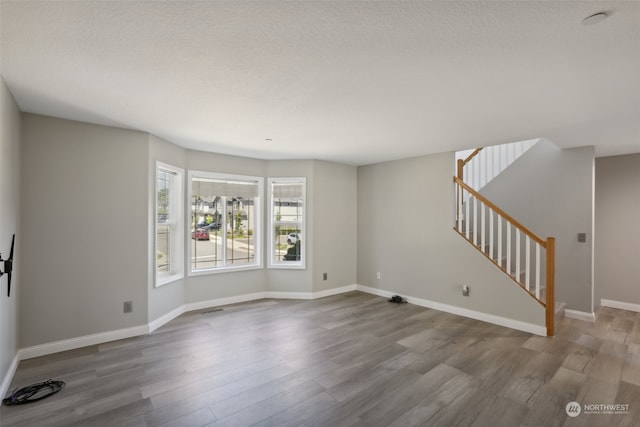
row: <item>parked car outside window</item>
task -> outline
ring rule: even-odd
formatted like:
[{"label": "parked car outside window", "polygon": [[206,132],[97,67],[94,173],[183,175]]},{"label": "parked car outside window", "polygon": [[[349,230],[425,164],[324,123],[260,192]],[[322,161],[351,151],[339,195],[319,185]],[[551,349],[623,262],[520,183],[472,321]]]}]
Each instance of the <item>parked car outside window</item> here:
[{"label": "parked car outside window", "polygon": [[204,228],[199,228],[192,232],[192,239],[201,240],[210,240],[210,235],[209,230],[208,230]]}]

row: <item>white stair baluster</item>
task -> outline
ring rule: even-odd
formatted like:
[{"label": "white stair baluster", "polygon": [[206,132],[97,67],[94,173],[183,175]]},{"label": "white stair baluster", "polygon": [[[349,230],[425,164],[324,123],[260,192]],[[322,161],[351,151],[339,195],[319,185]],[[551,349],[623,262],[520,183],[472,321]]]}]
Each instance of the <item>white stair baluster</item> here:
[{"label": "white stair baluster", "polygon": [[500,215],[497,215],[497,228],[498,226],[497,235],[498,244],[497,257],[497,261],[499,266],[502,266],[502,220]]},{"label": "white stair baluster", "polygon": [[525,286],[528,292],[529,290],[530,292],[530,239],[529,235],[526,235],[525,238]]},{"label": "white stair baluster", "polygon": [[457,227],[459,232],[462,232],[462,225],[463,221],[462,214],[463,192],[463,187],[456,183],[457,193]]},{"label": "white stair baluster", "polygon": [[485,206],[482,202],[481,205],[481,249],[483,253],[486,253],[485,245],[486,241],[485,237],[486,233],[485,208]]},{"label": "white stair baluster", "polygon": [[489,169],[488,164],[488,153],[484,150],[480,153],[483,154],[483,170],[484,168],[483,175],[483,180],[482,187],[484,187],[488,182]]},{"label": "white stair baluster", "polygon": [[478,165],[478,155],[476,155],[472,161],[473,165],[473,169],[474,173],[473,172],[474,177],[472,185],[472,188],[477,191],[480,187],[479,188],[480,176],[480,169]]},{"label": "white stair baluster", "polygon": [[511,223],[505,220],[506,225],[507,229],[507,243],[506,252],[507,256],[506,261],[506,270],[510,275],[511,273],[511,251],[512,253],[511,244]]},{"label": "white stair baluster", "polygon": [[515,252],[516,262],[515,277],[518,283],[522,282],[521,281],[520,276],[520,266],[521,262],[520,257],[520,230],[516,228],[516,254]]},{"label": "white stair baluster", "polygon": [[536,242],[535,263],[536,272],[535,273],[535,294],[536,298],[540,299],[540,244]]},{"label": "white stair baluster", "polygon": [[470,220],[469,211],[469,206],[471,202],[471,200],[470,195],[468,195],[465,208],[465,236],[468,240],[469,239],[470,233],[470,229],[469,218]]},{"label": "white stair baluster", "polygon": [[474,219],[473,224],[473,241],[474,245],[477,245],[477,234],[478,236],[477,229],[477,225],[478,221],[477,210],[478,207],[477,198],[474,198],[474,211],[473,215]]},{"label": "white stair baluster", "polygon": [[490,209],[489,212],[489,255],[492,260],[494,260],[494,232],[493,213],[493,209]]}]

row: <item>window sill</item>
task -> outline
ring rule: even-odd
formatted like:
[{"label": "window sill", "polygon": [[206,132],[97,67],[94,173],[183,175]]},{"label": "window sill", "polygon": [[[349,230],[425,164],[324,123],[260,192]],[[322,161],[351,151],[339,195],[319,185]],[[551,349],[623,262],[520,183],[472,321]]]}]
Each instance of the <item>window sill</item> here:
[{"label": "window sill", "polygon": [[229,267],[219,268],[213,268],[204,270],[192,271],[188,273],[190,277],[200,276],[213,274],[228,273],[244,271],[259,270],[263,269],[263,265],[248,265],[246,266]]},{"label": "window sill", "polygon": [[307,267],[303,264],[272,264],[267,267],[269,269],[274,269],[293,270],[303,270]]},{"label": "window sill", "polygon": [[156,288],[164,286],[172,283],[182,279],[184,278],[184,274],[174,274],[176,275],[156,277],[156,281],[155,286]]}]

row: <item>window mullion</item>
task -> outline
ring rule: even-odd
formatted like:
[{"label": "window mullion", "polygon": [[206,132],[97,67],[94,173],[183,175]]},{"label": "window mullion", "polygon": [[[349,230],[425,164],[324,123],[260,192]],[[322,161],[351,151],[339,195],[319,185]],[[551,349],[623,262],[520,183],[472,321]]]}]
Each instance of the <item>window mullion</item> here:
[{"label": "window mullion", "polygon": [[227,220],[228,216],[227,215],[227,199],[226,195],[221,197],[222,203],[222,225],[220,231],[222,244],[222,255],[221,253],[222,266],[225,267],[227,266],[227,234],[228,224]]}]

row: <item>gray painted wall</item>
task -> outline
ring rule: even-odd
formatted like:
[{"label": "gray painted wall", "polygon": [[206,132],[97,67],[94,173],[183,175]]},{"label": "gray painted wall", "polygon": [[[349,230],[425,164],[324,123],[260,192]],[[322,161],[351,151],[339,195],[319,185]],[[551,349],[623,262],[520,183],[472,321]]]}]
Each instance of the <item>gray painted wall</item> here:
[{"label": "gray painted wall", "polygon": [[[24,316],[21,329],[22,345],[29,346],[146,324],[186,304],[267,291],[308,292],[355,283],[355,255],[356,167],[309,160],[269,161],[188,150],[151,135],[144,133],[28,114],[23,114],[23,130],[22,207],[25,222],[23,250],[30,260],[24,270],[24,294],[21,313],[40,313],[42,317]],[[307,180],[307,237],[313,244],[307,247],[307,268],[303,270],[258,270],[190,276],[158,288],[154,287],[152,262],[155,164],[158,160],[189,170],[260,176],[266,178],[270,176],[305,176]],[[331,280],[314,286],[314,267],[317,263],[330,274]],[[122,303],[129,300],[134,302],[134,313],[122,314]],[[314,203],[316,186],[322,197],[322,204]],[[316,219],[322,232],[314,239]],[[262,247],[266,254],[266,238]],[[263,214],[266,224],[266,203]]]},{"label": "gray painted wall", "polygon": [[20,267],[22,260],[20,225],[20,195],[19,191],[20,175],[20,115],[17,105],[2,79],[0,77],[0,252],[4,258],[9,256],[12,235],[16,233],[16,244],[11,296],[7,298],[7,276],[3,276],[0,280],[0,385],[6,377],[9,368],[19,348],[19,327],[18,316],[19,310],[18,299],[21,291],[22,283],[20,272]]},{"label": "gray painted wall", "polygon": [[[482,189],[481,193],[542,238],[556,237],[556,300],[567,304],[568,309],[591,313],[593,309],[592,302],[593,276],[593,209],[594,151],[592,147],[586,147],[563,150],[543,138],[512,165]],[[578,232],[587,232],[587,240],[584,244],[577,241]]]},{"label": "gray painted wall", "polygon": [[640,154],[609,157],[596,159],[595,218],[596,229],[595,248],[595,284],[596,306],[600,306],[600,300],[605,299],[634,304],[640,304],[640,246],[640,175]]},{"label": "gray painted wall", "polygon": [[[321,161],[315,161],[314,165],[313,198],[314,205],[313,240],[313,292],[336,288],[357,283],[357,167]],[[326,271],[328,280],[323,280],[323,275]]]},{"label": "gray painted wall", "polygon": [[[148,136],[144,133],[28,114],[22,114],[22,169],[21,173],[22,253],[25,257],[22,270],[21,319],[21,338],[23,347],[147,324],[148,204]],[[123,301],[133,301],[133,313],[123,314]]]},{"label": "gray painted wall", "polygon": [[[454,153],[445,153],[358,167],[357,216],[357,280],[359,284],[489,314],[544,326],[544,309],[453,230],[454,213],[453,194]],[[471,297],[463,297],[460,292],[463,283],[471,287]],[[377,272],[382,275],[377,279]]]}]

